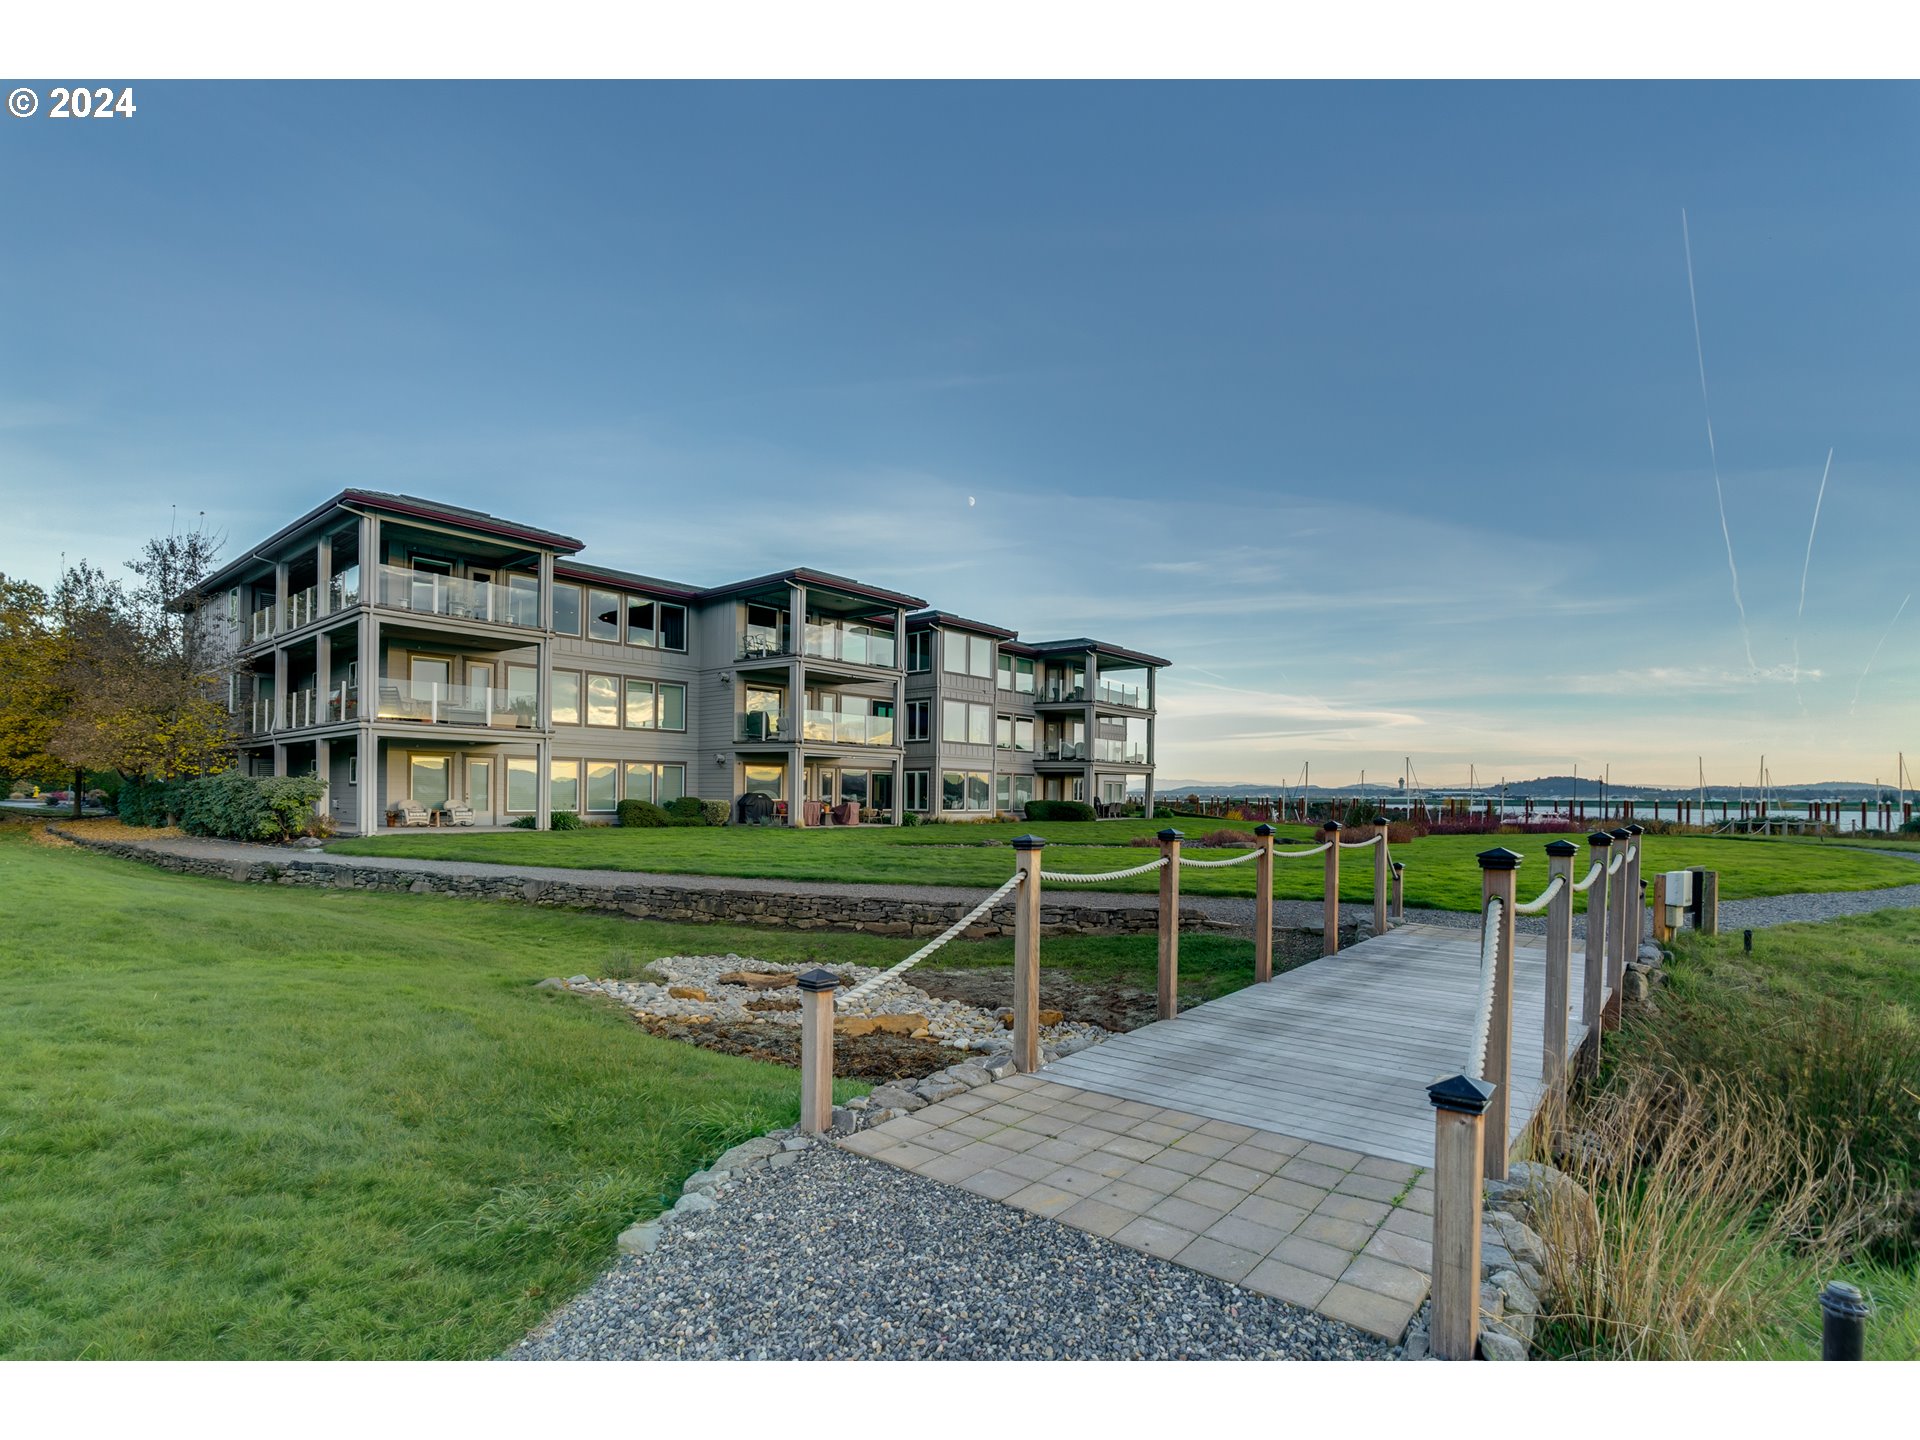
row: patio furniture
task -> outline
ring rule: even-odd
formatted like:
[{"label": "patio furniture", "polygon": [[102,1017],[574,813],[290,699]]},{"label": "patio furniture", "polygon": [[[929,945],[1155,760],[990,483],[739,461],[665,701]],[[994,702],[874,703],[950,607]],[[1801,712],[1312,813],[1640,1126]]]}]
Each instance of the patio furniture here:
[{"label": "patio furniture", "polygon": [[442,806],[439,812],[440,824],[447,826],[472,826],[475,822],[474,812],[470,806],[460,802],[449,802]]},{"label": "patio furniture", "polygon": [[834,809],[834,824],[856,826],[861,823],[860,808],[857,802],[847,801]]},{"label": "patio furniture", "polygon": [[418,827],[429,827],[432,822],[432,813],[413,799],[402,799],[391,803],[386,812],[389,825],[397,828]]}]

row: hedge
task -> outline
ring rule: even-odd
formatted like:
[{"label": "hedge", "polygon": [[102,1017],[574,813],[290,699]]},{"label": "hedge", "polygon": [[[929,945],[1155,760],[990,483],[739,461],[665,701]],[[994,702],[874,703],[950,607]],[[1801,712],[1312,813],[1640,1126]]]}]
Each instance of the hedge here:
[{"label": "hedge", "polygon": [[652,828],[666,827],[673,823],[668,811],[651,802],[635,798],[620,801],[616,812],[619,825],[623,827]]},{"label": "hedge", "polygon": [[1090,822],[1097,819],[1093,808],[1084,802],[1068,800],[1029,800],[1024,808],[1027,820],[1034,822]]}]

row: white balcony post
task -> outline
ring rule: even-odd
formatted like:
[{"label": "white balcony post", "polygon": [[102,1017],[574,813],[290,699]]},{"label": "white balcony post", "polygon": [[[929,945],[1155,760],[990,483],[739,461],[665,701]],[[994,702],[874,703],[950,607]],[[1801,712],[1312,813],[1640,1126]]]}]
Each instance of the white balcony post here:
[{"label": "white balcony post", "polygon": [[321,536],[316,545],[316,562],[315,611],[317,615],[324,616],[331,613],[332,545],[331,534]]},{"label": "white balcony post", "polygon": [[[272,727],[276,732],[287,728],[288,656],[283,646],[276,646],[274,653],[274,689]],[[285,773],[280,770],[275,773]]]},{"label": "white balcony post", "polygon": [[289,598],[290,574],[290,565],[283,561],[275,564],[275,599],[273,613],[273,621],[276,631],[287,627],[288,621],[287,610]]},{"label": "white balcony post", "polygon": [[330,815],[331,745],[327,738],[316,741],[316,772],[321,782],[321,792],[315,803],[315,815],[323,819]]},{"label": "white balcony post", "polygon": [[430,723],[438,723],[439,718],[440,688],[439,682],[430,682]]}]

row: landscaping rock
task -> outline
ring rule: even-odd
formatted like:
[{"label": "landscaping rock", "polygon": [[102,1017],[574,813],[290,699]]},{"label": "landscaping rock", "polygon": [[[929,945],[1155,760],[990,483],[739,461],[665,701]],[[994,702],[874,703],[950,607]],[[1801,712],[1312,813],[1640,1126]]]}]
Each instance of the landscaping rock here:
[{"label": "landscaping rock", "polygon": [[865,1099],[871,1106],[912,1111],[924,1108],[930,1101],[904,1086],[884,1085],[875,1088]]},{"label": "landscaping rock", "polygon": [[671,1213],[676,1215],[695,1214],[715,1208],[718,1202],[710,1194],[699,1192],[683,1193]]},{"label": "landscaping rock", "polygon": [[752,972],[735,970],[718,975],[718,983],[728,985],[736,985],[753,990],[769,990],[790,987],[796,984],[796,974],[792,972]]},{"label": "landscaping rock", "polygon": [[1487,1327],[1482,1332],[1479,1344],[1481,1359],[1491,1361],[1527,1361],[1529,1357],[1528,1346],[1516,1338]]},{"label": "landscaping rock", "polygon": [[924,1079],[916,1085],[916,1092],[930,1102],[938,1102],[969,1091],[971,1087],[962,1082],[937,1076]]},{"label": "landscaping rock", "polygon": [[669,998],[705,1002],[710,1001],[707,992],[696,987],[686,986],[669,986],[667,991]]},{"label": "landscaping rock", "polygon": [[589,985],[593,982],[587,975],[581,974],[569,977],[567,984],[571,986],[578,986]]},{"label": "landscaping rock", "polygon": [[616,1245],[622,1252],[639,1255],[651,1254],[658,1246],[661,1234],[660,1222],[656,1219],[632,1225],[617,1237]]},{"label": "landscaping rock", "polygon": [[783,1138],[780,1143],[783,1151],[794,1152],[805,1150],[815,1143],[810,1136],[796,1134]]},{"label": "landscaping rock", "polygon": [[759,1136],[735,1146],[719,1157],[711,1168],[717,1171],[722,1169],[732,1171],[747,1169],[769,1158],[780,1149],[779,1141],[766,1136]]},{"label": "landscaping rock", "polygon": [[556,977],[551,977],[538,982],[534,988],[538,990],[564,990],[568,987],[565,982]]},{"label": "landscaping rock", "polygon": [[976,1089],[991,1083],[993,1078],[984,1067],[972,1063],[954,1066],[947,1072],[950,1077],[972,1089]]}]

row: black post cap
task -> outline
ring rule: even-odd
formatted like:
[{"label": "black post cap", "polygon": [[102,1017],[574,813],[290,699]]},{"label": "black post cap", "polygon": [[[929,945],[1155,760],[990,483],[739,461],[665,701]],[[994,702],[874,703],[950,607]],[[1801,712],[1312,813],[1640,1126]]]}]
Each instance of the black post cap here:
[{"label": "black post cap", "polygon": [[1256,827],[1255,832],[1256,836],[1265,837],[1277,834],[1276,828],[1270,824],[1264,823]]},{"label": "black post cap", "polygon": [[1573,842],[1562,839],[1550,842],[1545,848],[1548,855],[1557,858],[1571,857],[1577,854],[1578,846]]},{"label": "black post cap", "polygon": [[1183,839],[1183,833],[1176,829],[1168,828],[1159,831],[1157,837],[1163,844]]},{"label": "black post cap", "polygon": [[1031,851],[1043,849],[1046,843],[1043,838],[1032,834],[1025,834],[1014,838],[1011,842],[1012,848],[1018,851]]},{"label": "black post cap", "polygon": [[1587,836],[1589,845],[1595,848],[1602,848],[1610,846],[1613,838],[1605,832],[1596,831]]},{"label": "black post cap", "polygon": [[1476,858],[1482,870],[1501,871],[1518,870],[1524,858],[1518,853],[1503,847],[1496,847],[1477,854]]},{"label": "black post cap", "polygon": [[830,992],[838,988],[842,982],[838,975],[821,967],[799,974],[796,980],[797,989],[811,993]]},{"label": "black post cap", "polygon": [[1343,828],[1340,821],[1333,819],[1329,819],[1322,824],[1322,830],[1326,832],[1338,832]]},{"label": "black post cap", "polygon": [[1638,836],[1644,833],[1644,827],[1637,823],[1630,823],[1626,828],[1631,835]]},{"label": "black post cap", "polygon": [[1633,832],[1624,827],[1617,827],[1610,832],[1613,839],[1621,841],[1628,841],[1632,839]]},{"label": "black post cap", "polygon": [[1404,872],[1405,867],[1404,862],[1396,861],[1391,861],[1392,868],[1396,874]]},{"label": "black post cap", "polygon": [[1460,1074],[1433,1082],[1427,1089],[1432,1107],[1472,1115],[1482,1115],[1488,1107],[1495,1091],[1495,1086],[1489,1082]]}]

